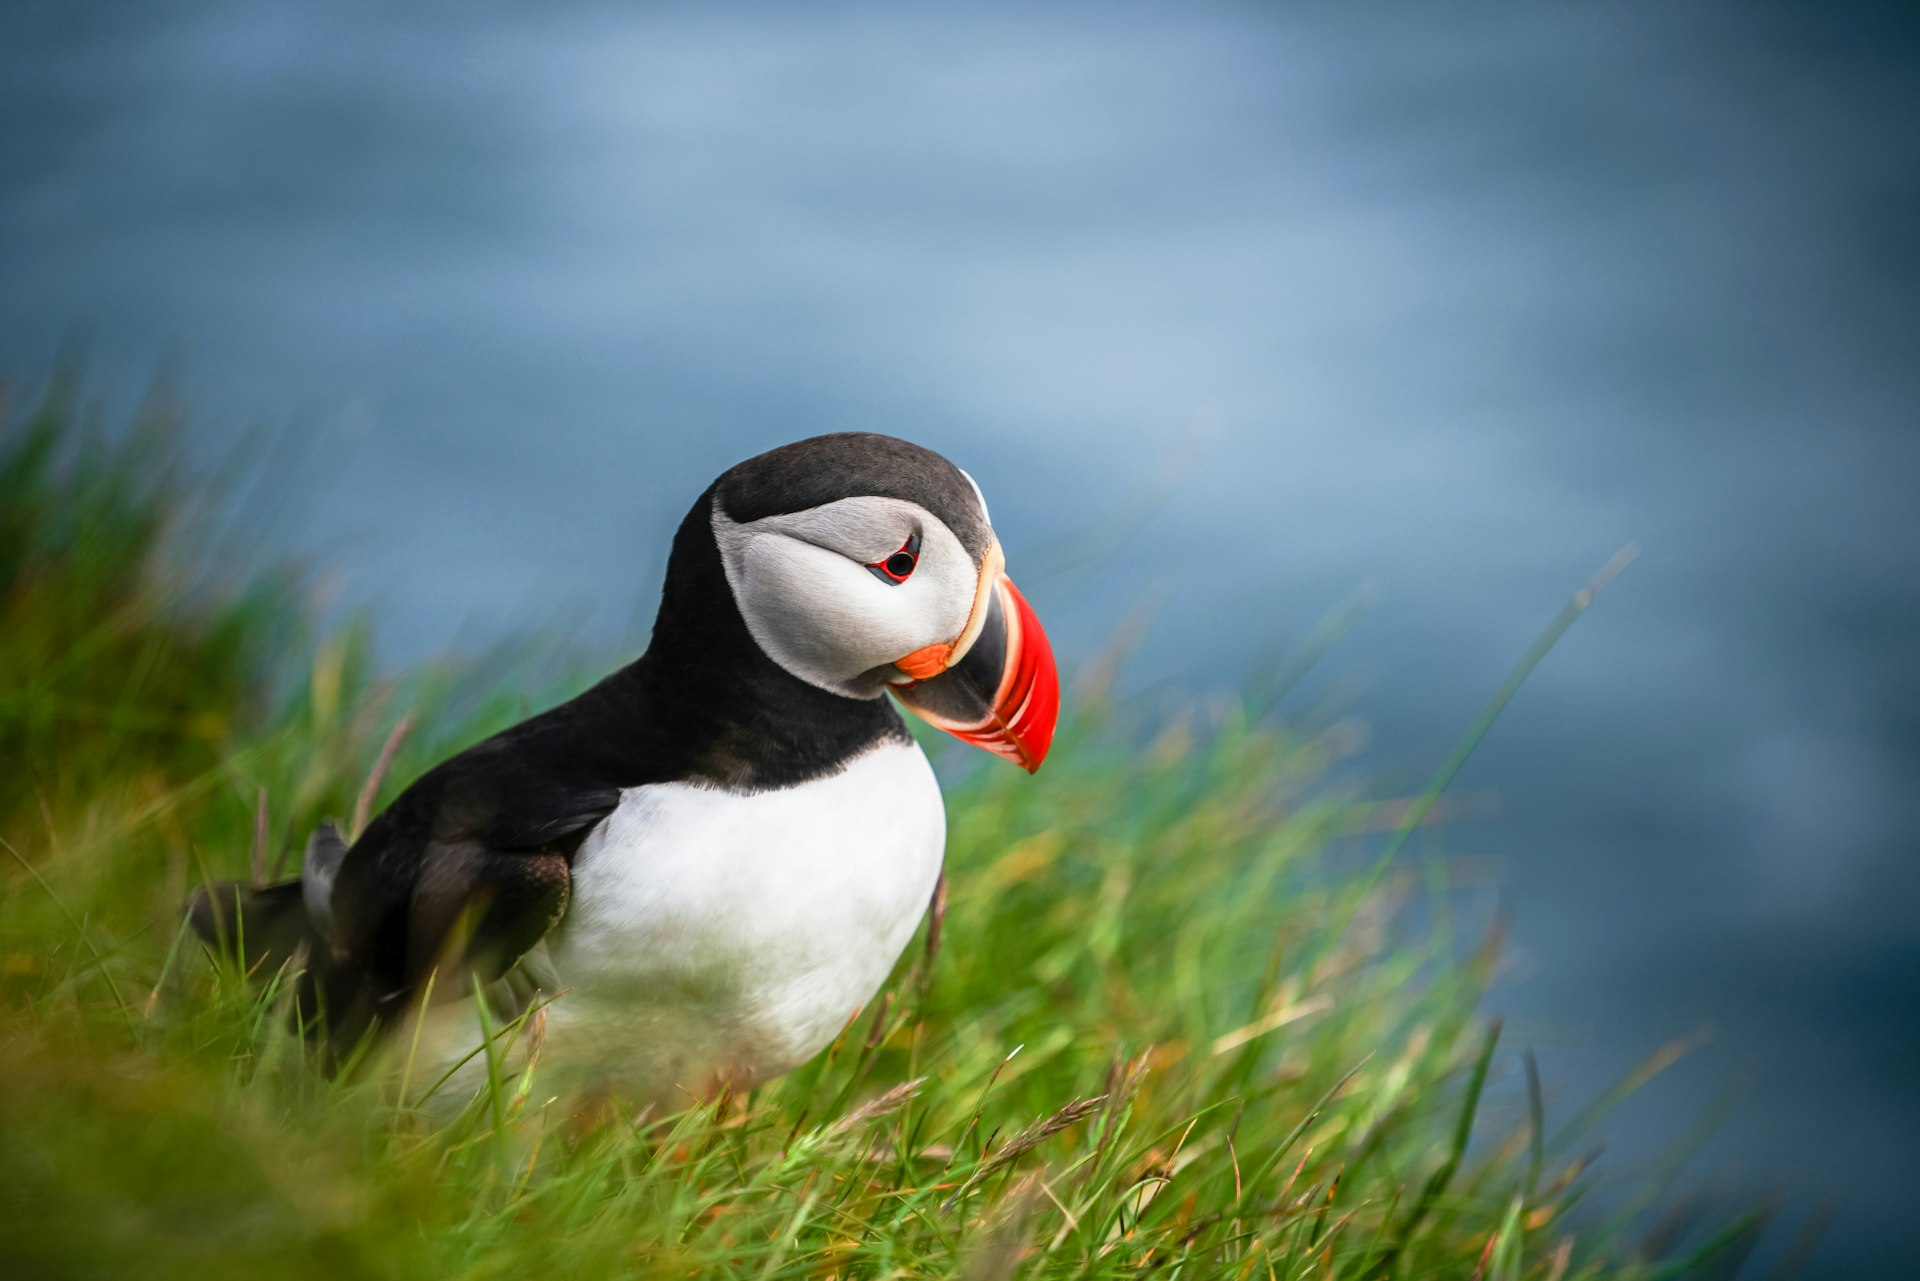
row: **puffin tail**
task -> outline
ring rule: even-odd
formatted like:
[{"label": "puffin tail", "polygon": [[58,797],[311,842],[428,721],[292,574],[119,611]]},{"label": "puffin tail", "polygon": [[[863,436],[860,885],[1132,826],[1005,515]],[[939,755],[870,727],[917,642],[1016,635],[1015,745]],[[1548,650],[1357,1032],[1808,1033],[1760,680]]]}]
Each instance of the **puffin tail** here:
[{"label": "puffin tail", "polygon": [[323,822],[308,841],[300,877],[259,887],[232,881],[202,885],[189,900],[185,915],[197,935],[210,947],[224,956],[237,957],[249,976],[265,980],[288,967],[301,971],[294,1006],[295,1019],[312,1035],[323,1035],[332,1048],[350,1047],[371,1025],[366,977],[359,967],[339,955],[333,943],[332,887],[349,846],[333,822]]},{"label": "puffin tail", "polygon": [[198,887],[186,906],[186,917],[197,935],[219,955],[238,958],[249,977],[265,980],[290,968],[298,973],[291,1015],[309,1038],[321,1042],[327,1069],[336,1071],[376,1022],[367,974],[334,946],[332,888],[349,846],[333,822],[322,822],[308,841],[300,877],[262,886],[226,881]]},{"label": "puffin tail", "polygon": [[202,941],[224,956],[237,956],[248,975],[265,978],[300,960],[315,940],[298,879],[262,886],[252,886],[232,880],[199,886],[188,901],[186,918]]},{"label": "puffin tail", "polygon": [[186,917],[202,941],[224,954],[238,956],[247,972],[264,978],[292,962],[329,955],[332,930],[331,889],[348,847],[334,823],[323,821],[309,840],[300,877],[259,887],[233,881],[204,884],[188,899]]}]

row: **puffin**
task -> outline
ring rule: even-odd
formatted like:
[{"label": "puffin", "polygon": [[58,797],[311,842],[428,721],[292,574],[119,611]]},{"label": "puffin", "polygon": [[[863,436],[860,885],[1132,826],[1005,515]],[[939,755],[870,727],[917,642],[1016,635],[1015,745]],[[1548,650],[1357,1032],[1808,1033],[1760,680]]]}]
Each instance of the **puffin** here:
[{"label": "puffin", "polygon": [[298,878],[273,885],[203,885],[187,909],[199,935],[258,974],[297,968],[296,1015],[338,1067],[415,1014],[478,997],[504,1015],[539,1007],[543,1060],[564,1063],[598,1086],[653,1099],[763,1083],[808,1061],[837,1038],[880,988],[927,910],[942,874],[946,813],[937,777],[898,709],[1034,773],[1048,756],[1061,700],[1053,652],[1035,613],[1011,579],[979,485],[939,453],[887,435],[848,431],[791,442],[729,468],[694,501],[672,540],[657,617],[645,653],[580,694],[447,758],[411,783],[350,842],[329,822],[313,833]]}]

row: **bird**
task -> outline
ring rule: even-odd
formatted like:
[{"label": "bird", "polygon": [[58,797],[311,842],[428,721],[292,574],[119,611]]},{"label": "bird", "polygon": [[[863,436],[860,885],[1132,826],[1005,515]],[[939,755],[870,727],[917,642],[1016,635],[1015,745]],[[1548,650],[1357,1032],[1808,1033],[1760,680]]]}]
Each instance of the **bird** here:
[{"label": "bird", "polygon": [[645,652],[575,697],[450,756],[414,780],[351,841],[329,822],[313,833],[298,878],[272,885],[209,884],[196,891],[187,913],[199,936],[261,973],[300,966],[296,1012],[337,1066],[426,1008],[489,995],[508,1013],[541,1005],[545,1053],[605,1087],[653,1098],[764,1083],[814,1058],[872,1000],[925,915],[943,872],[946,809],[936,776],[898,709],[1034,773],[1049,754],[1061,700],[1054,653],[1035,612],[1009,577],[983,494],[969,474],[936,452],[890,435],[845,431],[785,444],[728,468],[693,502],[671,542],[658,614]]}]

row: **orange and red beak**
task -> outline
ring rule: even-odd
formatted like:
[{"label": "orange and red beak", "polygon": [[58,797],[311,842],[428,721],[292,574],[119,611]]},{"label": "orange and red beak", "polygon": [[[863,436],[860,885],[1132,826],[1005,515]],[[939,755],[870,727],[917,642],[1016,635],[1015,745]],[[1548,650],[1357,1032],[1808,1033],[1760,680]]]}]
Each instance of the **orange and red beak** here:
[{"label": "orange and red beak", "polygon": [[1037,771],[1050,748],[1060,705],[1058,674],[1050,644],[1031,606],[1002,570],[997,546],[993,547],[983,568],[974,608],[961,637],[951,644],[931,646],[899,660],[895,665],[910,680],[891,686],[895,697],[927,722],[968,742],[1009,759],[1031,773]]}]

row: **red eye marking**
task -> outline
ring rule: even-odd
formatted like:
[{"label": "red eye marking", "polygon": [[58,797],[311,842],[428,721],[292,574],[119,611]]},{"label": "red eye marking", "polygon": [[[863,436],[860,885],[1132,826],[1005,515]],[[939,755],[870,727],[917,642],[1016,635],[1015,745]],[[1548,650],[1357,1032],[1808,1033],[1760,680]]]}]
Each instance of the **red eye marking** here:
[{"label": "red eye marking", "polygon": [[920,548],[920,537],[915,533],[899,549],[882,560],[867,566],[872,573],[883,581],[896,585],[905,581],[916,569]]}]

